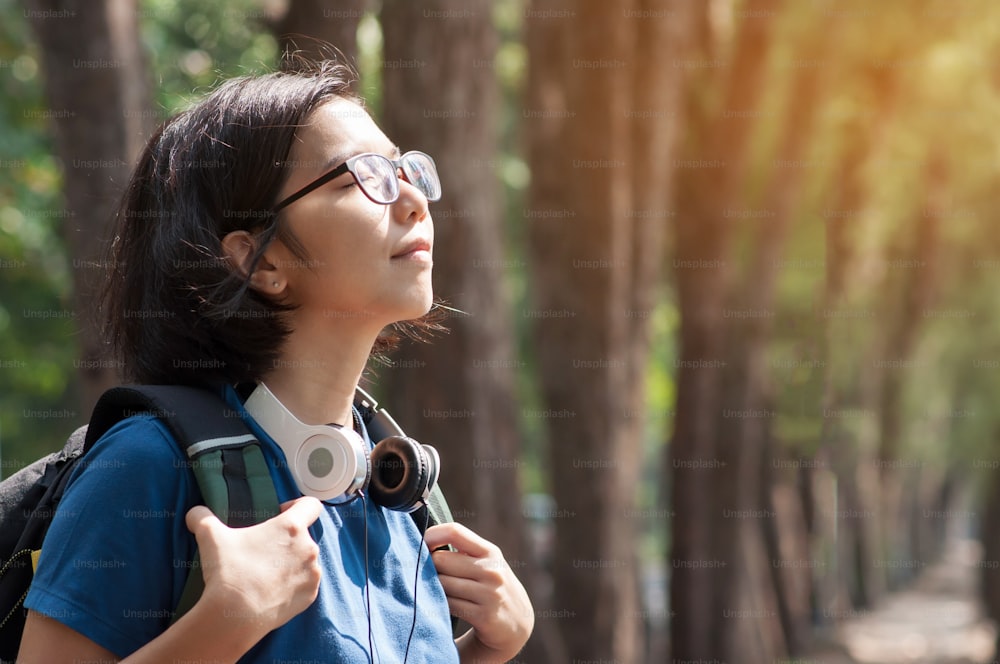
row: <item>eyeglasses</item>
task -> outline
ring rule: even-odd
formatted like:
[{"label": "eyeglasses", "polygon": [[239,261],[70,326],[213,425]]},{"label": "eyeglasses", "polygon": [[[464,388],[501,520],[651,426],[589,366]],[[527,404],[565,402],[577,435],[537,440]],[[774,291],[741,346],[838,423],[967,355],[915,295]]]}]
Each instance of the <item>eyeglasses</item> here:
[{"label": "eyeglasses", "polygon": [[399,171],[402,170],[403,175],[409,183],[417,188],[431,202],[441,200],[441,183],[433,159],[427,154],[417,151],[410,151],[393,160],[377,153],[364,153],[351,157],[343,163],[282,200],[272,208],[272,212],[277,212],[311,192],[346,172],[350,172],[365,195],[375,203],[386,205],[393,203],[399,198]]}]

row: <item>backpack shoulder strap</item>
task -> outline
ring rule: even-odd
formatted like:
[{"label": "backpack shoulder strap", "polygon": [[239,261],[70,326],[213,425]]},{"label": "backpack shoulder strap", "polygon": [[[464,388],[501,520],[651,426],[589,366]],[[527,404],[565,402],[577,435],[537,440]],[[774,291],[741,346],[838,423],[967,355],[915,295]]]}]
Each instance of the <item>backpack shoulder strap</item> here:
[{"label": "backpack shoulder strap", "polygon": [[[258,440],[247,428],[239,413],[229,408],[219,394],[200,388],[169,385],[135,385],[112,388],[103,394],[93,412],[84,447],[88,449],[116,423],[130,416],[143,413],[153,414],[164,423],[187,456],[206,506],[230,527],[242,527],[261,522],[280,513],[277,495]],[[190,573],[174,616],[175,620],[192,607],[205,586],[198,559],[192,562]]]},{"label": "backpack shoulder strap", "polygon": [[86,450],[118,421],[137,414],[148,413],[157,417],[169,430],[188,458],[207,506],[229,526],[240,527],[258,523],[278,513],[277,497],[258,441],[245,425],[239,413],[229,408],[220,395],[206,389],[172,385],[135,385],[112,388],[103,394],[93,412],[85,443]]}]

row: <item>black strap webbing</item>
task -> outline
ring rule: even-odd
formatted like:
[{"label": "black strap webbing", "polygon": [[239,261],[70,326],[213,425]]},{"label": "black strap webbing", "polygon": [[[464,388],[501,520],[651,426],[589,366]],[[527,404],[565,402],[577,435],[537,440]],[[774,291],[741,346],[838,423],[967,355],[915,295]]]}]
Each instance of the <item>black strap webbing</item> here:
[{"label": "black strap webbing", "polygon": [[221,449],[222,461],[222,475],[227,487],[229,499],[228,512],[228,526],[233,527],[246,527],[255,523],[253,498],[247,476],[242,449],[236,448]]},{"label": "black strap webbing", "polygon": [[[375,443],[389,436],[396,435],[402,436],[406,435],[399,426],[391,417],[384,417],[385,410],[381,412],[366,393],[361,393],[355,400],[355,405],[364,423],[370,438]],[[422,535],[426,527],[455,521],[439,484],[435,484],[430,494],[427,504],[410,513],[413,520]]]},{"label": "black strap webbing", "polygon": [[230,409],[221,396],[221,392],[187,386],[167,385],[137,385],[112,388],[104,393],[99,400],[92,415],[85,445],[87,450],[116,423],[130,416],[142,413],[153,414],[165,424],[185,451],[190,445],[206,440],[246,434],[247,429],[240,417]]}]

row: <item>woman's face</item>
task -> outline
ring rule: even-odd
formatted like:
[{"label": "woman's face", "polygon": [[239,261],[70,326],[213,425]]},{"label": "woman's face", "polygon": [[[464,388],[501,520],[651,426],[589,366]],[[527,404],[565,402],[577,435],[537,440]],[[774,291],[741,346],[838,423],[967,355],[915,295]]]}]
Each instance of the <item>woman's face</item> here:
[{"label": "woman's face", "polygon": [[[286,224],[308,254],[303,260],[276,241],[277,264],[286,279],[285,299],[299,307],[295,315],[309,317],[313,322],[325,319],[368,322],[381,327],[395,321],[418,318],[429,310],[433,298],[431,278],[432,264],[433,225],[425,195],[401,179],[399,200],[389,205],[376,204],[364,194],[350,173],[343,174],[281,210],[280,223]],[[290,153],[291,173],[279,194],[278,201],[360,153],[373,152],[395,159],[399,156],[396,146],[382,132],[363,108],[351,101],[337,98],[318,107],[298,131]]]}]

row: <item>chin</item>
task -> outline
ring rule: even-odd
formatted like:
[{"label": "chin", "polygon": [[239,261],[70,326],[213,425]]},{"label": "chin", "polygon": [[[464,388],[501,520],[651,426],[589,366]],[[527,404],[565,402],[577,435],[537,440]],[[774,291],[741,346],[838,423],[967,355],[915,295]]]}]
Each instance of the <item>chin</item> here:
[{"label": "chin", "polygon": [[409,299],[406,303],[400,303],[400,306],[396,308],[396,315],[393,317],[398,321],[403,321],[412,320],[420,318],[429,312],[433,305],[433,294],[429,292]]},{"label": "chin", "polygon": [[432,294],[427,294],[429,295],[420,302],[419,306],[415,307],[416,314],[410,318],[418,318],[427,314],[432,308],[434,303]]}]

